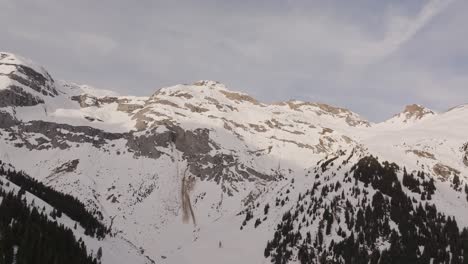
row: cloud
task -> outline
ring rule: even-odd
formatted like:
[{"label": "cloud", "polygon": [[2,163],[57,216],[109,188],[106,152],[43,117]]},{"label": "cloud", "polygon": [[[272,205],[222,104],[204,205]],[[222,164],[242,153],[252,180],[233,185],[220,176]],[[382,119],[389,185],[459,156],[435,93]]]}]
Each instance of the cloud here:
[{"label": "cloud", "polygon": [[444,10],[453,0],[430,0],[423,6],[418,14],[414,17],[409,17],[397,15],[391,15],[387,23],[387,29],[382,40],[371,42],[364,42],[347,54],[346,62],[350,64],[362,64],[366,65],[374,63],[385,58],[400,49],[400,47],[410,40],[438,14]]}]

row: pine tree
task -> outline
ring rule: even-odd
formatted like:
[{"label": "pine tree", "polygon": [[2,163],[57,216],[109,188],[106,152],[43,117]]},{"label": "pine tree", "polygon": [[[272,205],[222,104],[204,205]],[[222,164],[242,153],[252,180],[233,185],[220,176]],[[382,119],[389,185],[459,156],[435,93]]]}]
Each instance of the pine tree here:
[{"label": "pine tree", "polygon": [[102,247],[99,247],[99,248],[96,255],[97,260],[101,260],[102,256]]}]

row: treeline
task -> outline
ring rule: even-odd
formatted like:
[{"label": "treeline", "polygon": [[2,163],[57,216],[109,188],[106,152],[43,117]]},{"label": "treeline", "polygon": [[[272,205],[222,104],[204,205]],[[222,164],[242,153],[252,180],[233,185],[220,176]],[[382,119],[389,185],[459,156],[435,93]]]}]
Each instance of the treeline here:
[{"label": "treeline", "polygon": [[26,191],[34,195],[54,207],[56,211],[53,213],[60,216],[62,212],[81,225],[85,230],[85,235],[96,237],[102,239],[110,232],[107,227],[97,219],[95,215],[98,215],[101,220],[102,216],[100,212],[90,213],[85,207],[85,205],[73,196],[61,193],[24,174],[24,173],[9,169],[5,170],[0,160],[0,175],[4,175],[10,181],[20,187],[22,191]]},{"label": "treeline", "polygon": [[403,178],[402,182],[404,187],[405,186],[411,191],[415,193],[421,194],[421,200],[431,200],[436,188],[434,184],[434,179],[430,178],[426,181],[426,176],[424,172],[417,171],[416,176],[412,173],[408,174],[406,170],[407,169],[404,169]]},{"label": "treeline", "polygon": [[55,221],[50,221],[44,211],[39,211],[34,207],[28,207],[26,200],[19,196],[12,193],[7,193],[1,188],[3,184],[0,179],[0,264],[41,264],[45,263],[56,264],[98,264],[99,261],[88,254],[83,241],[76,241],[73,232],[69,229],[57,224]]},{"label": "treeline", "polygon": [[[274,264],[286,264],[296,259],[302,264],[324,264],[328,263],[345,264],[389,264],[393,263],[414,264],[468,264],[468,229],[460,230],[455,219],[440,213],[434,205],[421,203],[423,197],[418,201],[405,194],[396,173],[400,169],[396,164],[380,163],[375,157],[364,157],[344,177],[344,183],[354,183],[349,190],[341,189],[340,183],[324,185],[316,185],[304,195],[300,195],[297,205],[283,216],[281,223],[277,227],[273,239],[267,243],[265,254]],[[430,198],[434,191],[433,182],[425,179],[424,175],[416,175],[421,181],[414,180],[414,175],[405,173],[404,183],[412,192],[425,193],[426,198]],[[377,191],[372,196],[369,187]]]},{"label": "treeline", "polygon": [[[367,157],[359,162],[354,173],[355,178],[361,181],[366,179],[373,178],[372,184],[379,186],[378,182],[384,180],[373,177],[376,171],[387,171],[387,185],[381,186],[390,191],[384,196],[380,189],[366,202],[364,197],[361,201],[362,206],[357,213],[358,217],[355,226],[349,229],[353,231],[345,240],[334,245],[327,255],[331,255],[337,263],[378,263],[382,264],[391,263],[436,263],[457,264],[468,263],[468,229],[460,230],[455,219],[439,212],[435,206],[426,203],[423,207],[420,201],[415,201],[404,193],[396,175],[395,167],[387,163],[379,164],[374,157]],[[430,197],[434,189],[432,181],[424,185],[424,192]],[[379,239],[389,244],[382,251],[377,243]],[[389,228],[389,222],[395,223],[398,227],[397,231]],[[409,178],[415,177],[404,172],[407,185]],[[424,179],[424,175],[419,173],[418,178]]]}]

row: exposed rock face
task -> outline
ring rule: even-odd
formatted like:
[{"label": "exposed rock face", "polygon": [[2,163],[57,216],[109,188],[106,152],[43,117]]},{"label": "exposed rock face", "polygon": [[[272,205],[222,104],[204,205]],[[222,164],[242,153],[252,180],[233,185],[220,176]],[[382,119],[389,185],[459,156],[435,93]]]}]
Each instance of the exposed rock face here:
[{"label": "exposed rock face", "polygon": [[19,121],[14,118],[8,113],[0,110],[0,128],[4,129],[8,129],[20,123]]},{"label": "exposed rock face", "polygon": [[[211,180],[223,185],[222,189],[231,195],[236,188],[233,182],[245,180],[251,181],[257,179],[264,181],[276,180],[273,176],[262,173],[241,163],[235,155],[220,152],[216,153],[211,153],[221,148],[212,140],[208,129],[185,130],[179,126],[167,125],[165,131],[159,133],[156,127],[143,133],[134,131],[126,133],[112,133],[86,126],[73,126],[42,121],[32,121],[24,123],[17,120],[7,113],[1,112],[0,127],[5,129],[9,136],[7,138],[18,147],[24,147],[30,150],[70,149],[77,144],[87,143],[98,149],[106,150],[117,140],[125,140],[127,149],[121,150],[131,152],[136,158],[143,157],[158,159],[163,155],[168,155],[160,149],[163,148],[182,153],[181,159],[187,162],[188,171],[193,175],[201,180]],[[76,167],[77,163],[73,161],[57,168],[55,173],[68,170]]]},{"label": "exposed rock face", "polygon": [[462,157],[464,165],[468,167],[468,142],[464,144],[461,148],[461,150],[463,154]]},{"label": "exposed rock face", "polygon": [[142,108],[142,105],[137,104],[133,104],[125,102],[119,102],[117,109],[119,111],[130,113],[138,109]]},{"label": "exposed rock face", "polygon": [[0,53],[0,76],[9,81],[9,85],[0,91],[0,107],[15,106],[31,106],[43,103],[42,96],[47,96],[54,97],[58,95],[54,81],[50,75],[45,70],[37,68],[27,64],[23,64],[21,60],[13,55],[8,53]]},{"label": "exposed rock face", "polygon": [[8,89],[0,90],[0,107],[17,106],[32,106],[44,103],[44,101],[39,97],[31,94],[25,91],[19,86],[11,85]]},{"label": "exposed rock face", "polygon": [[193,112],[195,112],[200,113],[209,111],[208,109],[201,107],[193,105],[189,103],[186,103],[184,106],[189,109]]},{"label": "exposed rock face", "polygon": [[432,111],[420,105],[416,104],[414,104],[406,106],[403,112],[397,115],[394,116],[398,116],[402,118],[403,118],[403,122],[406,123],[410,121],[411,120],[419,120],[427,116],[433,115],[436,114]]},{"label": "exposed rock face", "polygon": [[170,131],[166,131],[162,133],[156,133],[156,128],[143,135],[131,134],[127,134],[127,141],[126,145],[129,151],[133,153],[137,156],[142,156],[154,159],[158,159],[163,153],[156,149],[159,146],[168,148],[174,139],[174,134]]},{"label": "exposed rock face", "polygon": [[211,140],[207,129],[197,129],[193,131],[185,130],[176,126],[170,126],[168,131],[158,134],[154,128],[151,133],[143,135],[137,136],[129,134],[127,146],[137,155],[145,156],[151,158],[159,158],[163,153],[157,150],[157,147],[163,147],[168,148],[172,145],[183,154],[183,160],[186,160],[189,172],[201,180],[212,180],[218,183],[224,183],[223,188],[230,194],[236,189],[232,184],[233,181],[259,179],[269,181],[274,180],[273,176],[261,173],[240,163],[235,156],[222,153],[210,154],[212,150],[219,149],[216,143]]},{"label": "exposed rock face", "polygon": [[396,114],[391,118],[377,125],[384,127],[388,129],[396,129],[404,127],[408,127],[421,122],[427,120],[432,117],[437,116],[437,114],[431,110],[423,106],[416,104],[407,105],[402,112]]},{"label": "exposed rock face", "polygon": [[37,120],[23,123],[15,119],[9,114],[4,112],[0,112],[0,128],[4,128],[8,135],[7,139],[15,142],[15,145],[19,147],[25,147],[31,150],[40,150],[57,148],[62,150],[70,148],[75,144],[84,143],[89,143],[98,148],[102,147],[108,143],[108,141],[120,139],[124,137],[124,134],[106,132],[102,130],[86,126],[73,126],[66,124],[61,124]]},{"label": "exposed rock face", "polygon": [[64,172],[72,172],[76,170],[80,160],[76,159],[67,162],[58,167],[53,170],[53,173],[56,174]]},{"label": "exposed rock face", "polygon": [[255,99],[248,95],[234,92],[224,91],[220,91],[229,99],[238,102],[249,102],[255,105],[260,105],[260,103]]},{"label": "exposed rock face", "polygon": [[434,154],[430,153],[426,151],[418,150],[407,150],[406,153],[412,153],[417,156],[423,158],[425,158],[435,160],[435,158]]},{"label": "exposed rock face", "polygon": [[76,101],[79,103],[82,108],[94,106],[98,107],[100,105],[98,99],[95,97],[87,94],[83,94],[83,95],[76,96],[72,96],[71,99],[71,100]]},{"label": "exposed rock face", "polygon": [[193,83],[193,85],[198,86],[210,86],[215,87],[213,86],[221,85],[221,83],[217,81],[207,80],[199,80],[201,81],[197,81]]},{"label": "exposed rock face", "polygon": [[283,103],[279,103],[279,105],[288,105],[292,109],[296,111],[302,111],[308,107],[318,108],[317,112],[318,115],[330,115],[337,118],[343,118],[348,125],[355,127],[360,126],[369,127],[370,123],[366,120],[363,119],[356,114],[352,112],[347,109],[333,106],[327,104],[297,101],[290,101]]},{"label": "exposed rock face", "polygon": [[461,172],[449,166],[445,165],[441,163],[437,163],[433,168],[434,173],[439,176],[441,180],[445,181],[449,179],[450,176],[458,176],[460,173]]},{"label": "exposed rock face", "polygon": [[169,129],[173,132],[175,144],[176,148],[180,151],[184,153],[184,156],[188,158],[201,154],[207,154],[213,148],[209,145],[217,145],[213,142],[212,142],[209,136],[209,131],[206,129],[197,129],[193,131],[186,131],[179,127],[170,127]]},{"label": "exposed rock face", "polygon": [[[41,73],[37,72],[31,68],[25,66],[19,65],[15,65],[16,69],[17,70],[7,75],[12,79],[25,86],[31,88],[35,91],[44,95],[53,97],[59,94],[58,93],[54,86],[54,81],[51,77],[47,72]],[[8,65],[7,63],[2,65]]]},{"label": "exposed rock face", "polygon": [[420,105],[414,104],[413,104],[405,107],[405,109],[403,113],[405,113],[407,118],[411,118],[420,119],[425,116],[429,114],[429,115],[434,114],[434,112]]}]

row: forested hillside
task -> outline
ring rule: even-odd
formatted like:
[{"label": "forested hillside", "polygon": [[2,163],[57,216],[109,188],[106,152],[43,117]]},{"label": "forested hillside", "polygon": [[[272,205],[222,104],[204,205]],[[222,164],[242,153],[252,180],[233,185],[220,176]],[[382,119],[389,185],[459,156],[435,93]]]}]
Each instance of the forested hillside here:
[{"label": "forested hillside", "polygon": [[[297,258],[301,264],[314,263],[340,263],[351,264],[356,263],[385,264],[398,263],[457,264],[468,263],[468,229],[459,227],[455,219],[440,212],[434,204],[425,202],[426,198],[417,200],[404,192],[397,173],[400,169],[395,163],[380,162],[374,157],[370,156],[360,159],[343,178],[342,184],[317,184],[304,194],[300,194],[295,207],[285,213],[277,227],[272,240],[268,242],[265,251],[265,257],[270,258],[272,263],[279,264],[289,263]],[[419,181],[403,169],[403,183],[418,194],[422,192],[415,190]],[[426,184],[423,192],[429,201],[436,187],[429,181],[424,181],[425,175],[419,171],[419,180]],[[326,243],[324,237],[330,238]]]},{"label": "forested hillside", "polygon": [[90,213],[81,202],[72,196],[61,193],[51,188],[46,186],[42,183],[27,175],[23,172],[19,172],[11,169],[5,170],[0,159],[0,176],[2,175],[6,177],[6,179],[20,187],[23,191],[27,191],[46,202],[55,208],[54,216],[56,215],[60,216],[63,212],[72,219],[78,222],[85,230],[85,234],[88,235],[99,238],[103,238],[108,231],[106,227],[100,221],[103,215],[99,212]]},{"label": "forested hillside", "polygon": [[77,241],[72,231],[65,227],[50,219],[44,210],[37,209],[36,207],[28,205],[22,197],[22,192],[15,194],[12,192],[7,192],[3,189],[4,185],[11,184],[0,177],[0,264],[41,264],[46,263],[61,264],[65,263],[74,264],[94,264],[99,263],[99,260],[89,255],[83,241]]}]

